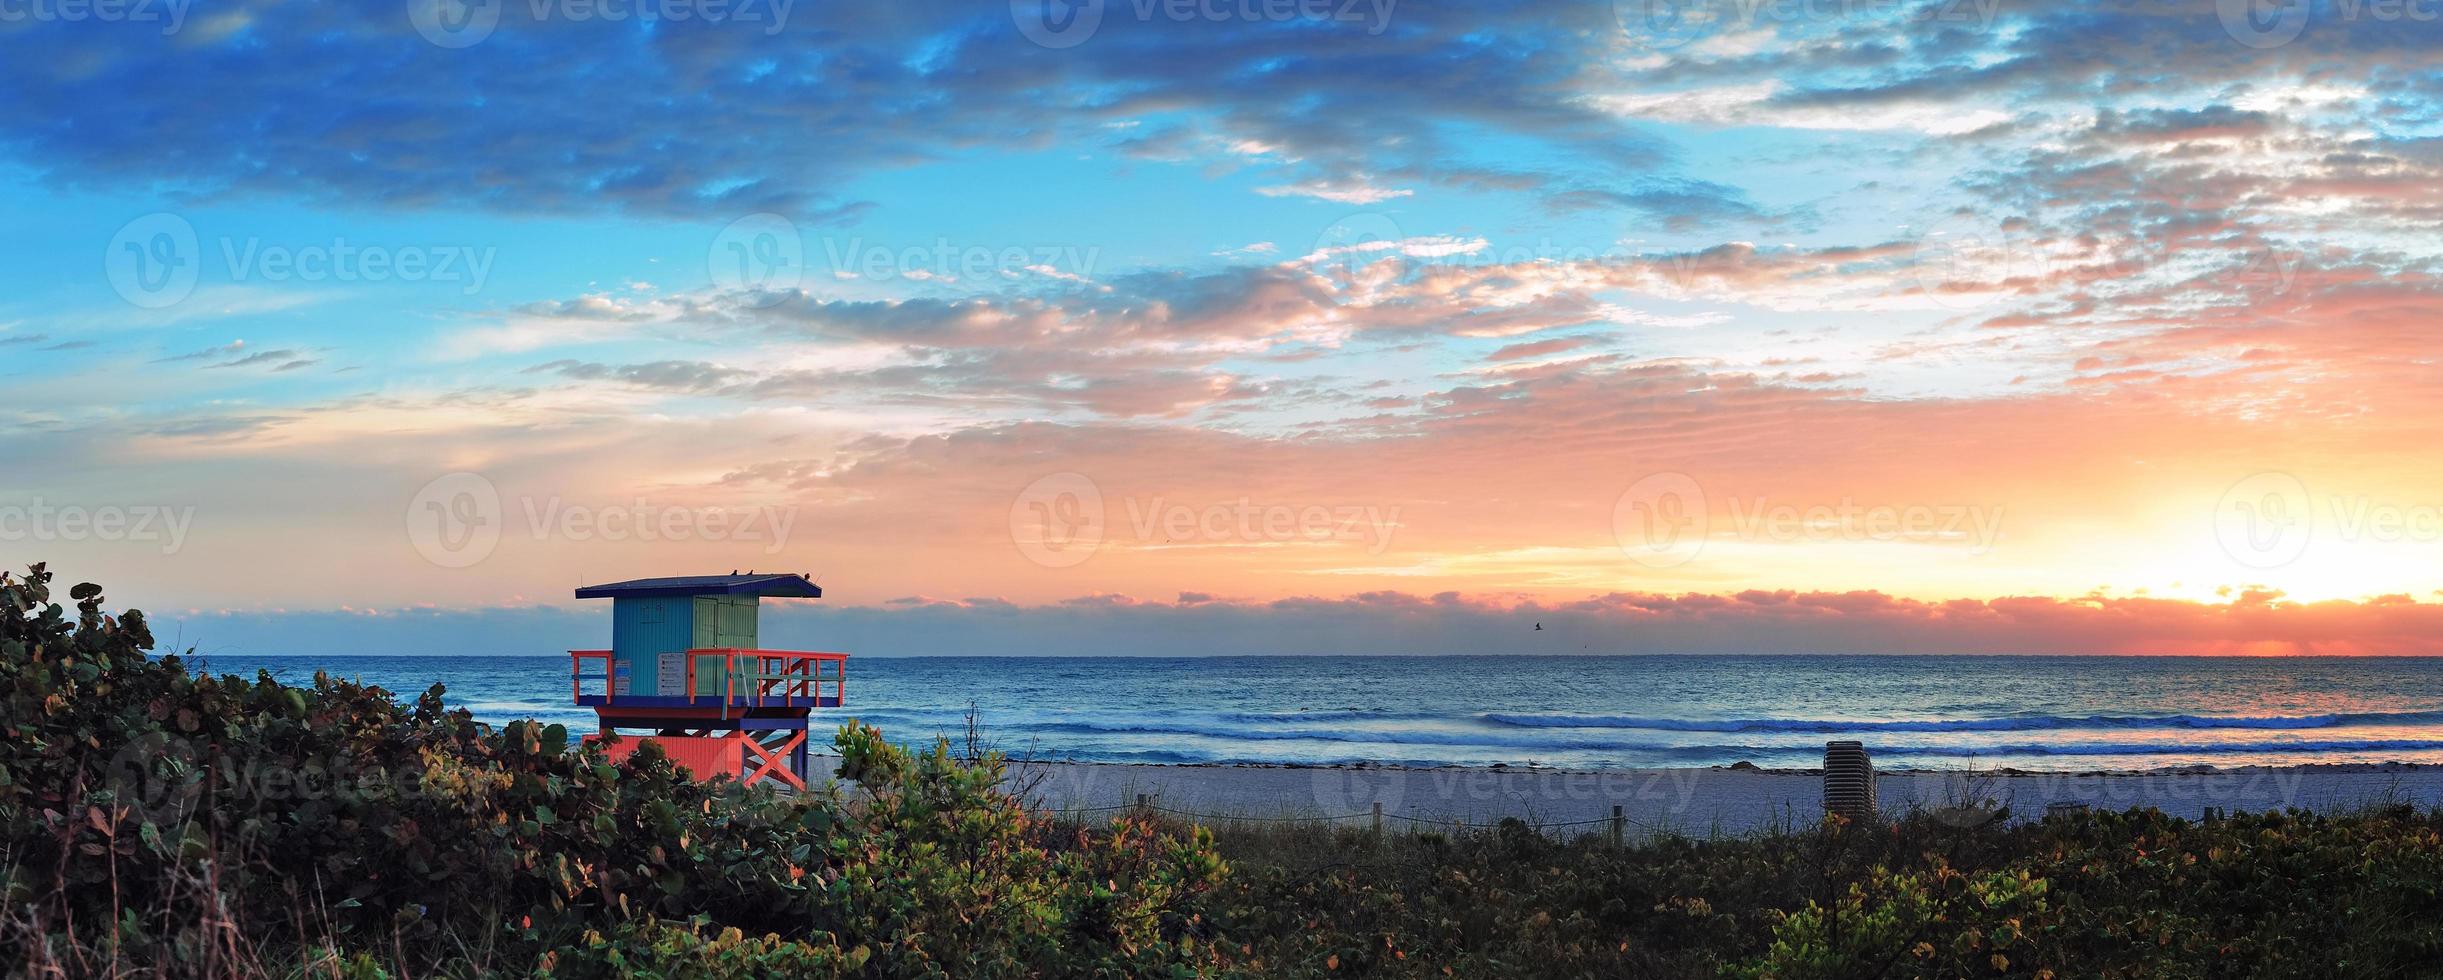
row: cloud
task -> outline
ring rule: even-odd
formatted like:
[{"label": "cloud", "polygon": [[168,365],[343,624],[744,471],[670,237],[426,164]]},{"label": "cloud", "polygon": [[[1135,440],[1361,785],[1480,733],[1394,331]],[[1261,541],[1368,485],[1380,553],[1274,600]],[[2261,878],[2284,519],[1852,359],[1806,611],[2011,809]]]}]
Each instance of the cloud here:
[{"label": "cloud", "polygon": [[278,362],[283,363],[296,361],[301,352],[290,349],[275,349],[257,352],[211,365],[210,368],[232,368],[258,366]]},{"label": "cloud", "polygon": [[572,360],[558,360],[528,368],[525,373],[552,372],[565,377],[586,380],[612,379],[644,387],[694,392],[717,391],[730,383],[752,376],[752,372],[703,362],[665,361],[619,366]]},{"label": "cloud", "polygon": [[[528,537],[476,572],[437,574],[400,542],[397,507],[438,474],[481,470],[516,501],[656,499],[803,506],[820,555],[883,596],[940,615],[1178,615],[1167,604],[1254,615],[1274,598],[1317,616],[1495,629],[1500,602],[1603,602],[1582,614],[1613,627],[1650,613],[1700,647],[1707,614],[1769,639],[1861,622],[1973,645],[1947,615],[2032,643],[2129,618],[2172,649],[2371,642],[2362,628],[2315,633],[2315,612],[2078,598],[2099,584],[2204,594],[2224,584],[2363,597],[2426,574],[2433,542],[2322,541],[2313,559],[2254,578],[2209,533],[2218,496],[2259,468],[2309,474],[2333,493],[2417,504],[2438,476],[2420,453],[2443,409],[2431,334],[2442,313],[2443,150],[2430,71],[2437,26],[2313,13],[2307,32],[2274,49],[2239,44],[2209,6],[1754,5],[1689,37],[1659,37],[1603,4],[1413,3],[1378,33],[1334,23],[1183,23],[1114,15],[1087,45],[1048,51],[1018,37],[1004,7],[806,6],[777,34],[740,24],[537,22],[513,4],[496,34],[465,52],[427,45],[395,11],[244,4],[245,28],[156,40],[53,23],[0,34],[7,154],[62,188],[159,187],[175,201],[436,216],[612,213],[691,223],[777,209],[810,226],[888,219],[877,172],[952,160],[986,169],[1020,156],[1196,168],[1247,211],[1306,213],[1257,194],[1394,208],[1405,230],[1314,245],[1294,226],[1189,230],[1185,254],[1122,270],[1016,265],[993,274],[758,292],[569,284],[448,319],[431,362],[384,363],[345,393],[268,378],[317,366],[320,349],[206,348],[165,360],[255,371],[146,371],[102,353],[18,376],[0,457],[43,460],[47,494],[123,494],[131,464],[209,505],[192,555],[130,570],[220,590],[219,568],[269,566],[250,587],[304,596],[406,589],[451,600],[615,566],[734,561],[720,549]],[[1701,558],[1667,570],[1637,565],[1614,538],[1622,493],[1658,472],[1699,481],[1723,523],[1733,504],[1974,506],[2005,513],[2004,540],[1982,554],[1943,539],[1787,541],[1716,524]],[[1085,474],[1104,494],[1107,545],[1058,575],[1019,556],[1009,521],[1024,488],[1051,473]],[[1380,513],[1391,540],[1173,540],[1157,512],[1238,504]],[[172,311],[75,310],[33,323],[156,328],[194,317],[273,314],[338,293],[207,284]],[[299,561],[267,564],[240,542],[298,539]],[[1531,242],[1553,227],[1602,239],[1547,250]],[[1953,596],[2053,595],[1945,608]],[[137,358],[193,347],[154,337]]]},{"label": "cloud", "polygon": [[[0,80],[15,96],[0,115],[19,156],[65,187],[154,180],[199,197],[257,194],[367,207],[539,212],[623,211],[682,217],[776,211],[816,226],[852,223],[875,206],[835,191],[862,173],[991,145],[1026,151],[1049,141],[1105,140],[1114,121],[1150,123],[1121,146],[1150,157],[1185,152],[1294,172],[1286,186],[1338,200],[1373,198],[1366,175],[1404,182],[1474,181],[1449,127],[1458,122],[1572,149],[1584,163],[1516,178],[1546,182],[1618,176],[1661,159],[1656,144],[1575,101],[1584,66],[1601,60],[1616,34],[1608,8],[1559,12],[1531,3],[1402,3],[1393,23],[1106,17],[1091,43],[1056,51],[1028,42],[1006,8],[860,8],[796,5],[785,23],[661,19],[649,33],[614,19],[536,21],[526,7],[503,8],[497,29],[463,51],[427,44],[397,10],[257,4],[234,13],[245,29],[161,37],[51,23],[0,37]],[[50,122],[106,96],[125,108],[116,120],[63,128]],[[438,76],[455,80],[447,92],[424,83]]]},{"label": "cloud", "polygon": [[[2292,602],[2261,594],[2219,603],[2094,597],[1909,600],[1874,592],[1605,593],[1570,599],[1520,600],[1495,595],[1382,593],[1258,600],[1184,592],[1171,602],[1100,593],[1039,605],[908,596],[868,606],[800,602],[765,612],[764,635],[773,643],[883,656],[959,653],[980,656],[1127,655],[1158,647],[1173,656],[1237,655],[1251,649],[1277,649],[1291,637],[1300,652],[1337,655],[1530,654],[1951,654],[2443,655],[2443,605],[2399,597],[2361,602]],[[467,651],[465,637],[485,637],[472,653],[566,646],[607,629],[599,610],[544,608],[445,610],[407,608],[341,612],[155,612],[156,633],[189,637],[205,653],[311,655],[341,644],[363,653],[413,656],[439,648]]]},{"label": "cloud", "polygon": [[1364,180],[1348,181],[1314,180],[1294,184],[1257,187],[1257,193],[1271,197],[1305,197],[1344,204],[1369,205],[1411,196],[1413,190],[1378,187]]},{"label": "cloud", "polygon": [[221,358],[239,353],[246,346],[242,338],[225,345],[206,348],[183,354],[159,358],[153,363],[170,363]]},{"label": "cloud", "polygon": [[1585,346],[1595,338],[1581,336],[1556,338],[1532,342],[1506,345],[1489,355],[1488,360],[1498,362],[1519,360],[1566,352]]}]

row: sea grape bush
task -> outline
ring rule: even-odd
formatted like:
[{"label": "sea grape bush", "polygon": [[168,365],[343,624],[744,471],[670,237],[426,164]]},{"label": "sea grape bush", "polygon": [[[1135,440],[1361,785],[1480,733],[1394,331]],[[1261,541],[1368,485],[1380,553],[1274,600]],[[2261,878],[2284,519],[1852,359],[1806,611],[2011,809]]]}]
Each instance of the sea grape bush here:
[{"label": "sea grape bush", "polygon": [[1919,815],[1888,826],[1840,826],[1716,842],[1667,839],[1622,849],[1593,839],[1559,843],[1499,829],[1372,840],[1363,833],[1302,828],[1231,829],[1218,842],[1234,863],[1211,917],[1236,966],[1261,976],[1746,978],[1750,980],[2196,978],[2443,977],[2443,815],[2396,805],[2339,816],[2286,812],[2193,822],[2150,811],[2086,814],[2015,826],[1968,829]]},{"label": "sea grape bush", "polygon": [[0,578],[0,957],[11,975],[65,976],[1036,977],[1647,977],[1739,980],[2443,977],[2443,816],[2398,805],[2333,816],[2288,812],[2196,822],[2141,810],[1972,827],[1924,816],[1731,839],[1555,840],[1522,823],[1412,835],[1280,822],[1207,830],[1136,814],[1089,826],[1044,818],[1004,791],[1000,761],[902,749],[853,721],[836,734],[842,785],[794,796],[690,779],[649,747],[616,764],[551,725],[482,726],[429,690],[403,704],[382,691],[320,676],[311,687],[191,673],[179,657],[156,657],[141,613],[105,614],[99,587],[69,589],[73,613],[53,601],[47,570]]},{"label": "sea grape bush", "polygon": [[699,974],[853,976],[1155,975],[1209,968],[1216,961],[1192,906],[1224,872],[1208,837],[1125,820],[1096,830],[1048,828],[999,789],[1000,761],[956,762],[944,744],[913,754],[852,722],[838,736],[842,762],[858,786],[793,796],[691,779],[649,747],[619,765],[572,742],[562,727],[514,723],[496,731],[444,706],[438,687],[402,706],[381,690],[318,676],[311,688],[190,673],[179,657],[148,658],[152,640],[141,613],[105,614],[98,586],[75,586],[73,619],[51,600],[49,572],[37,564],[23,577],[0,576],[0,881],[8,905],[0,959],[35,973],[331,974],[539,972],[561,975]]}]

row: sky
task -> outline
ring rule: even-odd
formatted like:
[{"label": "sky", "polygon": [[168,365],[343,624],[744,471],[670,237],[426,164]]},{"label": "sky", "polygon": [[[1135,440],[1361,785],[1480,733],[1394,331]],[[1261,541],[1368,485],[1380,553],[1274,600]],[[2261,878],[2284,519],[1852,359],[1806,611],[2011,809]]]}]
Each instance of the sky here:
[{"label": "sky", "polygon": [[876,653],[1525,653],[1632,652],[2443,653],[2443,369],[2443,0],[2261,0],[2098,4],[1963,0],[1554,0],[1113,0],[821,5],[775,0],[548,0],[62,4],[0,6],[0,559],[103,583],[177,643],[225,653],[542,653],[601,644],[606,620],[576,585],[735,568],[812,574],[828,596],[775,612],[773,635],[813,648]]}]

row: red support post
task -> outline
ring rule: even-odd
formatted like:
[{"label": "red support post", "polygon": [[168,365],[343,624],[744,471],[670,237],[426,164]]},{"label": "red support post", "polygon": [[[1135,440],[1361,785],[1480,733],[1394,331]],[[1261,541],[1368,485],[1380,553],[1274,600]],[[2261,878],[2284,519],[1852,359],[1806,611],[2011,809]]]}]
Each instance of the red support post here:
[{"label": "red support post", "polygon": [[800,729],[777,749],[768,749],[743,730],[735,736],[753,758],[743,758],[743,762],[759,763],[753,769],[744,771],[741,781],[743,785],[751,785],[765,778],[776,778],[797,790],[803,790],[805,784],[790,768],[789,761],[795,751],[806,740],[806,732]]}]

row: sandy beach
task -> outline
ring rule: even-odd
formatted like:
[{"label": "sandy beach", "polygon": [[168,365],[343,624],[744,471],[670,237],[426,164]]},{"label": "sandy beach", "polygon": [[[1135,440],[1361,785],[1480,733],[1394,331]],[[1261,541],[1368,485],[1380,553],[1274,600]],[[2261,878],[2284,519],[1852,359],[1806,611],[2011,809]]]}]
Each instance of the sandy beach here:
[{"label": "sandy beach", "polygon": [[[1812,823],[1821,812],[1821,780],[1816,771],[1733,768],[1634,769],[1589,771],[1513,768],[1430,768],[1251,766],[1183,766],[1029,762],[1013,764],[1011,781],[1049,809],[1077,811],[1129,805],[1142,793],[1163,810],[1221,818],[1332,818],[1365,825],[1378,801],[1390,823],[1486,824],[1511,816],[1563,831],[1576,824],[1597,832],[1620,805],[1631,835],[1669,833],[1697,836],[1732,835]],[[2193,819],[2209,808],[2235,812],[2302,808],[2326,813],[2389,801],[2443,806],[2443,768],[2403,765],[2194,768],[2141,772],[1893,771],[1879,773],[1878,790],[1884,810],[1923,806],[1934,810],[1968,797],[2004,801],[2019,820],[2040,817],[2050,805],[2069,803],[2114,810],[2148,806]],[[811,759],[815,779],[828,777],[833,759]]]}]

